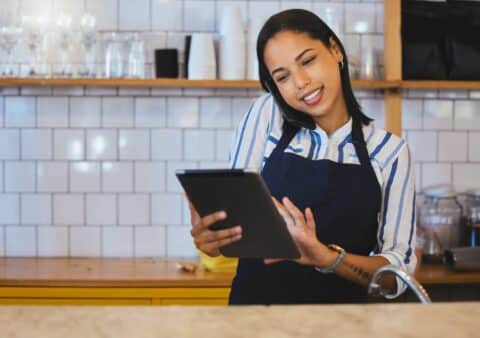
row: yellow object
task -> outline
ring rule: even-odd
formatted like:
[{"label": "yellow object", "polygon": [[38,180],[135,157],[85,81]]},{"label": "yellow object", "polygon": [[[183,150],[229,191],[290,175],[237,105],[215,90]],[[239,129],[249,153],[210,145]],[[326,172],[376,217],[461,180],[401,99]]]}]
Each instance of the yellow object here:
[{"label": "yellow object", "polygon": [[229,288],[221,287],[144,287],[66,287],[16,287],[0,286],[0,305],[19,305],[23,304],[28,305],[228,305]]},{"label": "yellow object", "polygon": [[198,250],[198,251],[202,265],[208,270],[214,272],[235,272],[238,262],[238,258],[232,258],[226,257],[222,255],[215,257],[211,257],[202,252]]}]

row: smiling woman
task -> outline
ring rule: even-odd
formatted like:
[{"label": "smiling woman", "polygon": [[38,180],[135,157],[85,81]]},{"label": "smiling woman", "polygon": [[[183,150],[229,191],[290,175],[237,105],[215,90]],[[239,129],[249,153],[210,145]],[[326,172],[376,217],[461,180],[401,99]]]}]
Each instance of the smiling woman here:
[{"label": "smiling woman", "polygon": [[[412,161],[405,141],[383,130],[374,128],[372,120],[363,113],[353,93],[349,78],[347,56],[339,39],[323,21],[311,12],[295,9],[281,12],[271,17],[260,31],[257,43],[260,80],[264,89],[269,93],[259,98],[249,109],[237,131],[231,162],[232,168],[247,168],[259,170],[302,255],[296,261],[281,261],[273,259],[240,259],[230,295],[230,304],[354,303],[367,301],[366,287],[373,273],[382,266],[391,263],[413,274],[416,265],[415,248],[415,193]],[[219,256],[219,247],[241,239],[241,227],[215,232],[208,227],[228,215],[221,212],[201,218],[192,204],[192,235],[198,248],[210,256]],[[395,297],[402,293],[406,287],[399,281],[391,278],[384,281],[384,286],[393,290]]]}]

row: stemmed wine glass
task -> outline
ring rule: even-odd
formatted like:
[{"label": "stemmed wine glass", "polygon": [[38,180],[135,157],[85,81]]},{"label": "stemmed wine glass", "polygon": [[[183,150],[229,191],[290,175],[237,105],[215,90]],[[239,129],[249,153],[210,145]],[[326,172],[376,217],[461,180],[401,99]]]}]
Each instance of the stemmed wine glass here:
[{"label": "stemmed wine glass", "polygon": [[60,53],[61,67],[59,71],[56,75],[63,77],[72,77],[72,66],[70,60],[70,52],[72,37],[72,17],[67,15],[61,14],[58,18],[56,22],[56,27],[58,40],[58,44],[60,48]]},{"label": "stemmed wine glass", "polygon": [[12,77],[17,75],[13,64],[12,55],[22,33],[22,28],[15,26],[4,26],[0,28],[0,47],[4,50],[6,54],[6,58],[4,67],[1,73],[2,76],[7,77]]},{"label": "stemmed wine glass", "polygon": [[48,20],[44,17],[39,17],[23,16],[21,20],[25,35],[25,39],[30,52],[30,62],[28,75],[32,77],[41,77],[46,74],[45,49],[45,38],[48,26]]},{"label": "stemmed wine glass", "polygon": [[79,75],[85,77],[95,77],[96,73],[95,64],[95,56],[96,34],[96,17],[88,13],[85,13],[82,17],[80,21],[80,32],[81,40],[84,50],[84,61],[80,71],[79,70]]}]

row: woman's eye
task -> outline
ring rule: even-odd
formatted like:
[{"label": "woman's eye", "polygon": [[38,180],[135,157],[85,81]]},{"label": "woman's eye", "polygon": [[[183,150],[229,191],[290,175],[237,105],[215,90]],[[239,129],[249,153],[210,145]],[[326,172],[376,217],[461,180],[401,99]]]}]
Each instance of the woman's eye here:
[{"label": "woman's eye", "polygon": [[316,57],[312,57],[308,59],[303,62],[303,65],[306,65],[311,63],[315,58]]},{"label": "woman's eye", "polygon": [[285,80],[287,77],[288,76],[283,76],[278,78],[277,77],[277,82],[281,82]]}]

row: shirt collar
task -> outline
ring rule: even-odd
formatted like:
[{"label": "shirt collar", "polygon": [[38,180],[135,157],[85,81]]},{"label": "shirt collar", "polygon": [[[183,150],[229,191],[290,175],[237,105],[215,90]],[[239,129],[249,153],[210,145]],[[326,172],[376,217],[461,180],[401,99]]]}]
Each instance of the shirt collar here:
[{"label": "shirt collar", "polygon": [[352,118],[350,117],[348,121],[346,123],[336,130],[329,136],[327,134],[320,126],[316,125],[316,129],[313,131],[318,134],[319,134],[322,140],[328,140],[328,142],[340,143],[344,141],[351,133],[352,129]]}]

